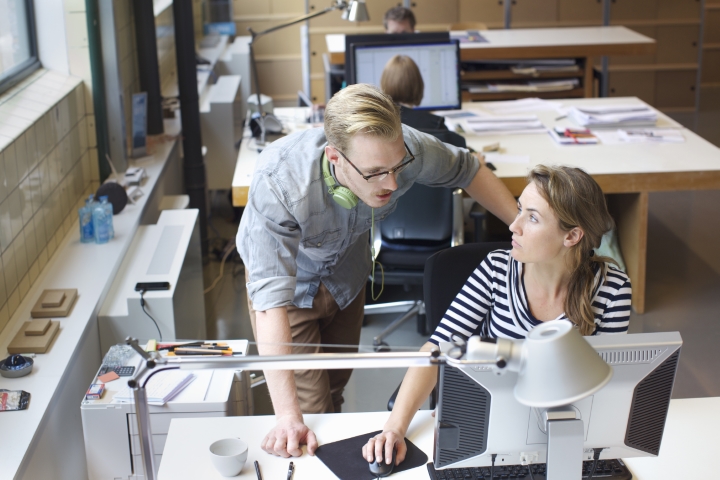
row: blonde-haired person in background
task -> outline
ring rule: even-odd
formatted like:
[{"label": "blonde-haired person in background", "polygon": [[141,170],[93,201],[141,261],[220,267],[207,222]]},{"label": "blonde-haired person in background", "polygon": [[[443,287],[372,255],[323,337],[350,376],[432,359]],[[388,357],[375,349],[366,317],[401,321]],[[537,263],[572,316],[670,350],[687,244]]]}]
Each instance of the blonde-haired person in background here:
[{"label": "blonde-haired person in background", "polygon": [[[631,284],[627,275],[613,266],[614,260],[593,254],[604,234],[612,229],[614,223],[608,212],[602,190],[592,177],[580,169],[568,167],[549,167],[538,165],[529,173],[527,185],[517,203],[517,215],[510,227],[512,234],[512,251],[498,250],[490,253],[478,266],[457,295],[430,339],[420,350],[431,351],[454,336],[465,339],[478,334],[493,338],[523,339],[531,329],[545,321],[564,319],[573,323],[583,335],[622,334],[627,332],[631,306]],[[393,447],[397,446],[396,464],[403,462],[407,451],[404,436],[414,415],[435,386],[437,375],[437,368],[410,368],[404,378],[392,412],[381,433],[369,440],[363,448],[363,455],[367,461],[391,459]]]},{"label": "blonde-haired person in background", "polygon": [[[397,199],[416,182],[438,187],[463,187],[472,197],[505,222],[511,222],[515,214],[515,200],[502,182],[473,155],[466,150],[446,145],[433,137],[401,125],[398,109],[390,97],[372,85],[356,84],[341,90],[327,103],[324,127],[299,131],[272,143],[259,157],[237,237],[237,247],[245,265],[249,308],[252,326],[260,355],[358,351],[346,345],[358,345],[364,309],[365,287],[371,265],[368,233],[373,215],[377,222],[395,210]],[[269,371],[265,373],[276,417],[276,425],[262,441],[262,448],[269,453],[286,457],[302,455],[301,444],[307,444],[309,453],[313,455],[318,443],[314,435],[303,423],[303,413],[340,412],[343,392],[352,370],[306,371]],[[320,348],[318,344],[344,345],[337,348]],[[291,343],[315,345],[291,347]]]},{"label": "blonde-haired person in background", "polygon": [[381,89],[387,94],[400,106],[401,122],[416,129],[429,130],[448,130],[444,122],[444,118],[425,111],[413,109],[421,104],[424,94],[424,84],[421,73],[417,65],[410,57],[403,55],[394,55],[385,66],[381,78]]}]

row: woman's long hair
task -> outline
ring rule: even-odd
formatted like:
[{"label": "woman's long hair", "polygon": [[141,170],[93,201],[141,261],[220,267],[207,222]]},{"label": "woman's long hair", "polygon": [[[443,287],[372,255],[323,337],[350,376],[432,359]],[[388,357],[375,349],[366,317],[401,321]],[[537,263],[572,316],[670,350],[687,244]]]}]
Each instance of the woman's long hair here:
[{"label": "woman's long hair", "polygon": [[616,263],[612,258],[594,255],[594,249],[599,247],[604,234],[614,228],[614,222],[608,211],[604,195],[601,189],[592,177],[581,169],[563,166],[550,167],[538,165],[527,175],[528,182],[533,182],[542,196],[553,210],[559,221],[560,228],[566,232],[578,226],[584,233],[582,239],[570,249],[567,256],[568,268],[572,272],[565,302],[565,313],[572,322],[577,325],[582,335],[591,335],[595,329],[595,320],[592,303],[595,273],[593,267],[594,262],[599,264],[601,275],[600,282],[604,282],[604,262]]}]

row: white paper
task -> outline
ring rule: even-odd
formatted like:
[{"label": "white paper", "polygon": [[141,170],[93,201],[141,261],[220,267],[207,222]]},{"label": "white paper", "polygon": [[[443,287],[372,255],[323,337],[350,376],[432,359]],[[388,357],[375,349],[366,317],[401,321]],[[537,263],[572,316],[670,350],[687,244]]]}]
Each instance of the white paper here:
[{"label": "white paper", "polygon": [[[170,370],[160,372],[151,377],[146,386],[147,403],[151,405],[163,405],[174,397],[188,385],[195,377],[194,373],[184,370]],[[113,399],[120,402],[127,402],[134,403],[134,395],[132,390],[128,386],[114,395]]]},{"label": "white paper", "polygon": [[625,130],[592,130],[592,133],[598,137],[603,144],[608,145],[615,145],[635,143],[682,143],[686,140],[679,129],[649,129],[626,129],[632,132],[643,131],[656,135],[651,138],[633,135],[628,136]]},{"label": "white paper", "polygon": [[563,105],[559,102],[545,100],[538,98],[526,98],[517,100],[489,102],[483,105],[484,108],[496,114],[508,114],[532,111],[546,111],[551,110],[560,111]]},{"label": "white paper", "polygon": [[503,163],[524,164],[528,164],[530,160],[530,157],[526,155],[512,155],[496,153],[491,152],[485,154],[485,161],[495,164]]}]

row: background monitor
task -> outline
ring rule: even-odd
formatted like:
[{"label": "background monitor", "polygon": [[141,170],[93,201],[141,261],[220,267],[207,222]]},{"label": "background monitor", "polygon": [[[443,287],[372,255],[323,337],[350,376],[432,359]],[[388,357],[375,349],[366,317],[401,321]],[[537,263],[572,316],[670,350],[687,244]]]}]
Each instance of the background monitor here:
[{"label": "background monitor", "polygon": [[[591,336],[585,338],[614,370],[609,383],[596,393],[572,404],[584,422],[584,460],[592,460],[593,448],[603,448],[600,459],[609,459],[658,455],[679,358],[682,341],[678,332]],[[537,455],[534,463],[546,463],[547,441],[537,409],[520,404],[512,394],[518,374],[509,372],[499,376],[487,365],[457,367],[441,366],[435,438],[434,465],[436,469],[491,466],[491,454],[497,454],[495,465],[521,465],[521,454]]]},{"label": "background monitor", "polygon": [[401,54],[412,58],[419,68],[424,84],[424,92],[421,104],[417,108],[426,110],[457,109],[461,107],[460,67],[459,48],[457,40],[440,43],[404,44],[400,43],[366,44],[353,44],[351,48],[351,61],[355,74],[355,83],[368,83],[380,87],[380,81],[385,66],[393,56]]},{"label": "background monitor", "polygon": [[350,58],[353,44],[358,44],[381,43],[385,44],[394,43],[414,43],[412,44],[450,42],[450,32],[429,32],[427,33],[382,34],[372,34],[350,35],[345,35],[345,77],[347,84],[355,84],[355,79],[353,66]]}]

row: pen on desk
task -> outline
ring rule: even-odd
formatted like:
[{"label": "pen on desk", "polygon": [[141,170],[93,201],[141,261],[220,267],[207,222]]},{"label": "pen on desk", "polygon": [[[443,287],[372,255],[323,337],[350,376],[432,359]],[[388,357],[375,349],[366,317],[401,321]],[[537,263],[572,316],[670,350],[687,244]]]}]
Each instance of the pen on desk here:
[{"label": "pen on desk", "polygon": [[257,480],[262,480],[262,476],[260,470],[258,460],[254,461],[254,465],[257,477]]},{"label": "pen on desk", "polygon": [[567,115],[563,115],[554,119],[556,120],[554,121],[557,121],[567,118]]},{"label": "pen on desk", "polygon": [[289,465],[287,476],[286,480],[291,480],[294,472],[294,465],[292,461],[291,461]]}]

